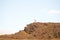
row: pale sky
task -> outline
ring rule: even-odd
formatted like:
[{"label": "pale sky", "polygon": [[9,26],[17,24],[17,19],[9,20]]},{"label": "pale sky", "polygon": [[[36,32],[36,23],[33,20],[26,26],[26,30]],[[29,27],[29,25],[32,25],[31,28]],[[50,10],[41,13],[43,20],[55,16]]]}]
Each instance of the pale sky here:
[{"label": "pale sky", "polygon": [[40,22],[60,22],[60,0],[0,0],[0,34],[13,33],[18,32],[20,30],[24,29],[25,26],[30,23],[34,21],[34,19],[35,19]]}]

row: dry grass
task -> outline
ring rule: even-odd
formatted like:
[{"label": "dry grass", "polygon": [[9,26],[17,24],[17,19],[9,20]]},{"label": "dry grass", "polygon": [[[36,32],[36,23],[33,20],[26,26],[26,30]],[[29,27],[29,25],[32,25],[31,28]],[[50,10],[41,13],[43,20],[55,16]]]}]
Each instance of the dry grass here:
[{"label": "dry grass", "polygon": [[6,39],[2,38],[2,39],[0,37],[0,40],[56,40],[60,40],[60,39]]}]

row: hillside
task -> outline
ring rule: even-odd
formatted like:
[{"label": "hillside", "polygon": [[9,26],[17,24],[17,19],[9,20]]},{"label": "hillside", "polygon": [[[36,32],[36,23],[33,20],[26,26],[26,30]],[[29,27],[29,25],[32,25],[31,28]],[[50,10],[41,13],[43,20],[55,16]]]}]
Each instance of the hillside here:
[{"label": "hillside", "polygon": [[58,38],[60,40],[60,23],[44,23],[36,22],[32,22],[34,23],[26,24],[28,25],[24,28],[25,29],[14,34],[8,35],[2,35],[0,36],[0,40],[2,40],[3,38],[3,40],[7,39],[10,40],[8,39],[13,40],[11,39],[17,40],[22,39],[20,40],[24,39],[28,40],[29,39],[34,40],[32,39],[36,40],[43,39],[43,40],[48,39],[56,40],[55,39],[57,40]]}]

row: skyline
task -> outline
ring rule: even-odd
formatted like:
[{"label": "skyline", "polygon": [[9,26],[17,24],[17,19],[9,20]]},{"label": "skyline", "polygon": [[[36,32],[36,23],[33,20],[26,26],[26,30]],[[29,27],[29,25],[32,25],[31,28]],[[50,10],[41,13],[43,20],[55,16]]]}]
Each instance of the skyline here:
[{"label": "skyline", "polygon": [[19,31],[20,30],[24,29],[24,27],[28,24],[35,21],[33,20],[35,19],[40,22],[60,22],[60,18],[59,20],[60,16],[60,0],[0,0],[0,34],[7,33],[14,33]]}]

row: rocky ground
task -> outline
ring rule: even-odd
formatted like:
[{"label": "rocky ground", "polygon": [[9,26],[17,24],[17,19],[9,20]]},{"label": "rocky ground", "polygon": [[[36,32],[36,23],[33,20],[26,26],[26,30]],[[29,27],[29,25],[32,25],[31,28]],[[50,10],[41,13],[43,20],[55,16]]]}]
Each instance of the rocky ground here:
[{"label": "rocky ground", "polygon": [[36,22],[28,24],[27,25],[24,30],[18,32],[14,34],[8,35],[0,35],[0,40],[60,40],[60,23],[45,23]]}]

